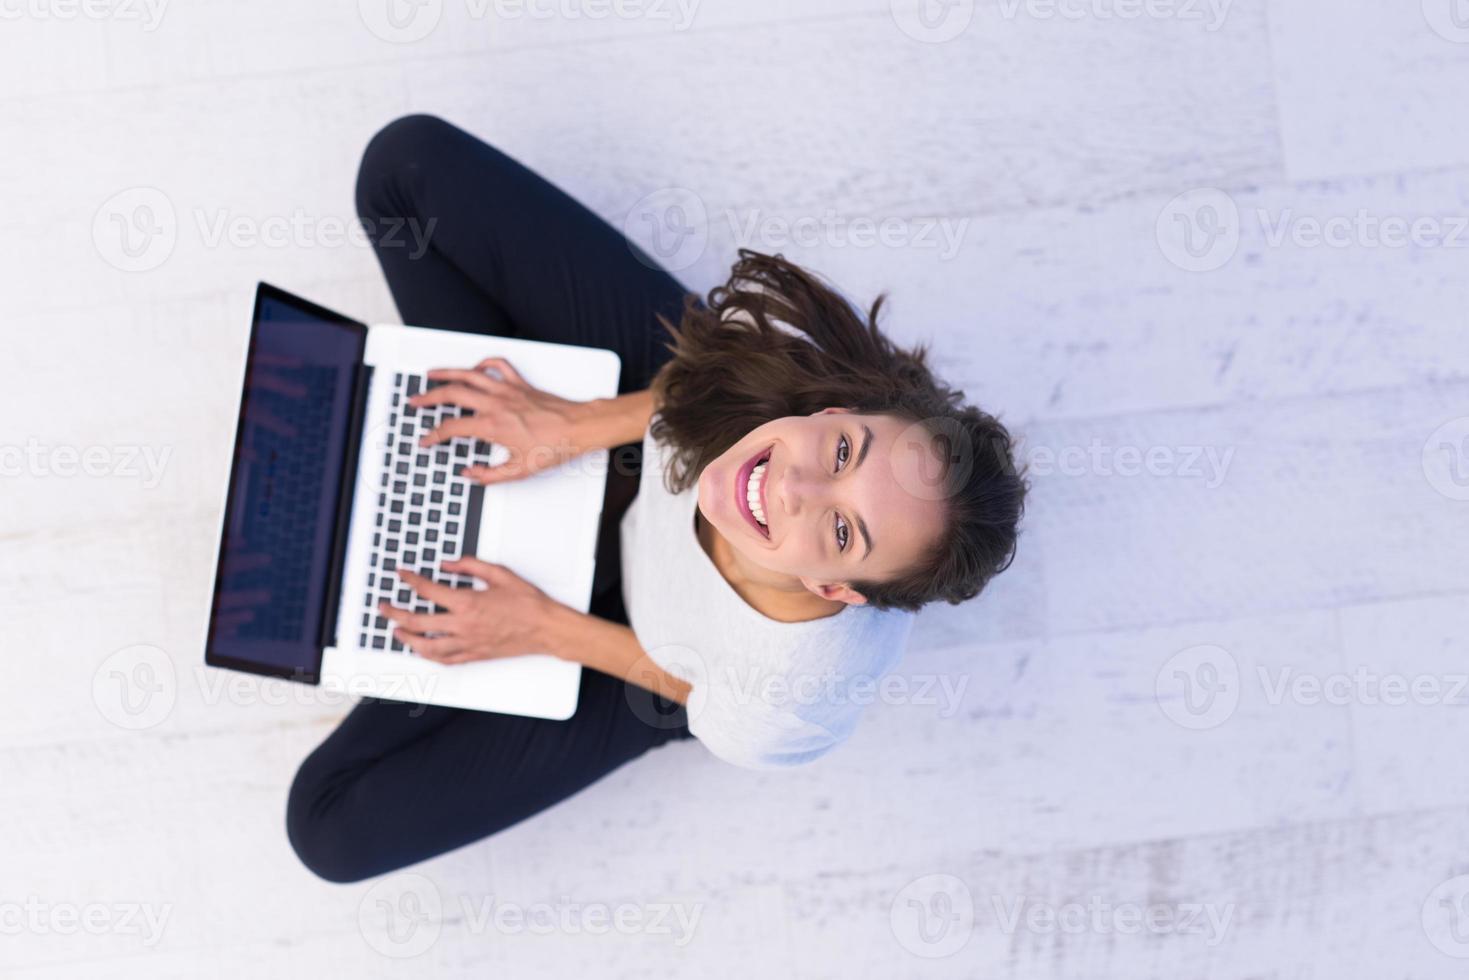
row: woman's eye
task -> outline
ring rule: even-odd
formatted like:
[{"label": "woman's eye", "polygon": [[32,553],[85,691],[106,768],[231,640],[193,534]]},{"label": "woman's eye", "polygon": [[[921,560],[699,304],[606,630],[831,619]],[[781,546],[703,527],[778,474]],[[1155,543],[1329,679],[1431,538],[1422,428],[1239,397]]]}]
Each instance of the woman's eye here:
[{"label": "woman's eye", "polygon": [[850,456],[850,444],[846,436],[840,436],[836,454],[837,458],[837,470],[839,471]]},{"label": "woman's eye", "polygon": [[844,551],[847,545],[849,534],[849,527],[839,514],[836,518],[836,537],[839,551]]}]

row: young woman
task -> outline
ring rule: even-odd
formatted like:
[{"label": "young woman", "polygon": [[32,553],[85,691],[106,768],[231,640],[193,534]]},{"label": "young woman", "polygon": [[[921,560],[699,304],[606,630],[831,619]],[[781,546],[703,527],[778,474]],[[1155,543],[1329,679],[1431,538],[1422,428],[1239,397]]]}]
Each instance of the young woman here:
[{"label": "young woman", "polygon": [[[1013,558],[1024,493],[1006,429],[932,376],[922,351],[896,348],[876,326],[881,299],[864,316],[817,278],[781,258],[742,251],[728,282],[700,301],[601,219],[501,152],[434,117],[412,116],[391,123],[370,142],[359,172],[356,203],[405,322],[614,349],[623,363],[617,398],[573,403],[529,386],[503,359],[434,375],[448,383],[417,400],[472,408],[474,417],[446,423],[431,439],[473,436],[508,448],[509,462],[465,475],[485,483],[522,478],[591,449],[613,448],[591,615],[560,605],[506,568],[470,559],[448,564],[485,582],[487,589],[454,591],[407,572],[402,577],[446,612],[426,616],[385,609],[414,653],[446,664],[544,651],[584,664],[578,710],[565,722],[367,699],[303,763],[291,789],[286,825],[301,861],[324,879],[346,882],[381,874],[485,837],[560,801],[619,766],[670,740],[695,737],[716,756],[742,767],[787,767],[817,758],[851,734],[862,696],[901,654],[915,611],[928,602],[969,600]],[[429,248],[405,247],[422,233]],[[407,223],[416,236],[389,234]]]}]

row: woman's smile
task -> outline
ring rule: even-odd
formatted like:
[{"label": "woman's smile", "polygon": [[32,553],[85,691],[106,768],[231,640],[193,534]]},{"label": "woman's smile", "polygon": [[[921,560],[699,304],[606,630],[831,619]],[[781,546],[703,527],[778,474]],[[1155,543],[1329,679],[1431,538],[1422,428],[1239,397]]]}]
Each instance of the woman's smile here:
[{"label": "woman's smile", "polygon": [[735,476],[733,489],[737,509],[751,527],[762,539],[770,540],[769,519],[770,512],[766,502],[767,474],[773,447],[767,447],[751,457],[740,467]]}]

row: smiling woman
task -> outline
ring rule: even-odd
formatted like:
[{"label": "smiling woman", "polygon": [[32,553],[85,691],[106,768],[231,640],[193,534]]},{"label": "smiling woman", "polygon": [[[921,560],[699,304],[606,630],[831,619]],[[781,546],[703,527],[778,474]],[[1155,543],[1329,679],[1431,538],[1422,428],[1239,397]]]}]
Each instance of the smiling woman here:
[{"label": "smiling woman", "polygon": [[679,326],[667,322],[673,356],[652,381],[653,413],[645,436],[642,486],[623,523],[623,591],[633,631],[653,666],[684,681],[690,731],[717,756],[746,767],[766,768],[808,763],[850,735],[861,712],[851,691],[878,681],[900,657],[915,611],[930,601],[971,599],[1013,559],[1025,490],[1006,429],[932,376],[923,350],[898,349],[877,327],[880,299],[864,317],[817,277],[780,257],[743,251],[727,283],[711,292],[706,302],[687,300]]},{"label": "smiling woman", "polygon": [[[614,448],[590,614],[553,601],[512,569],[471,559],[402,570],[402,581],[438,608],[433,614],[383,607],[412,654],[446,664],[545,652],[584,665],[577,712],[568,722],[365,700],[302,765],[292,789],[286,825],[297,853],[318,875],[342,882],[379,874],[494,833],[565,798],[619,766],[668,741],[692,737],[722,760],[750,768],[786,767],[817,759],[848,737],[875,685],[900,657],[916,611],[928,602],[972,599],[1013,557],[1025,490],[1005,428],[933,377],[922,351],[897,348],[876,326],[881,301],[862,314],[818,278],[780,257],[742,251],[727,282],[700,300],[604,221],[501,152],[433,116],[399,119],[371,140],[358,178],[358,208],[369,230],[397,220],[436,229],[421,253],[375,237],[373,246],[406,322],[616,350],[624,367],[617,396],[580,404],[534,388],[504,359],[431,372],[442,385],[411,400],[413,405],[454,404],[471,414],[444,423],[426,442],[469,437],[499,446],[504,462],[460,474],[483,484],[524,479],[592,450]],[[444,571],[477,578],[484,589],[453,589],[442,582]]]},{"label": "smiling woman", "polygon": [[1025,490],[1007,429],[933,376],[922,348],[907,351],[894,345],[877,327],[882,298],[863,316],[819,278],[779,257],[743,251],[728,282],[710,293],[707,306],[690,301],[676,329],[675,356],[653,382],[660,411],[651,433],[674,446],[668,484],[673,492],[698,485],[701,515],[726,539],[741,573],[771,585],[794,582],[818,599],[913,611],[940,598],[953,604],[973,597],[1013,559]]}]

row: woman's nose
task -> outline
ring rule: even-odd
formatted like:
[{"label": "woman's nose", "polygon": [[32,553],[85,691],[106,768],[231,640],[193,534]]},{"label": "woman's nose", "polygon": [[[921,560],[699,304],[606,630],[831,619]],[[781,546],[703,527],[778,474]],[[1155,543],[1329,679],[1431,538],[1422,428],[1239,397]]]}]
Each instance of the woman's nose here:
[{"label": "woman's nose", "polygon": [[797,466],[790,466],[785,469],[779,485],[778,492],[783,510],[790,516],[799,515],[807,506],[819,506],[824,489],[819,478],[808,469]]}]

